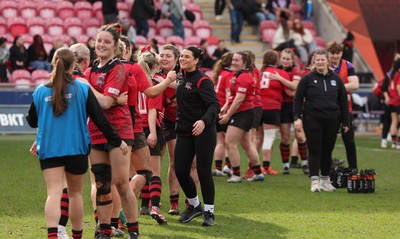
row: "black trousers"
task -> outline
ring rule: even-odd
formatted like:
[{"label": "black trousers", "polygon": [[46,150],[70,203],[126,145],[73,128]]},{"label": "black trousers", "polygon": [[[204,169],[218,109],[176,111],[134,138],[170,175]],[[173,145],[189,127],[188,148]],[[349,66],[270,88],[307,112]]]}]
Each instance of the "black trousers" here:
[{"label": "black trousers", "polygon": [[329,174],[332,158],[332,152],[334,148],[336,141],[339,128],[339,121],[336,119],[320,119],[313,116],[308,115],[304,115],[303,120],[303,125],[305,133],[307,139],[308,151],[308,159],[310,172],[310,176],[319,176],[319,170],[322,176],[329,176]]},{"label": "black trousers", "polygon": [[388,105],[384,104],[384,113],[382,117],[383,117],[382,124],[383,124],[382,131],[382,139],[386,139],[388,134],[390,130],[391,120],[391,113]]},{"label": "black trousers", "polygon": [[215,15],[222,15],[226,5],[226,1],[224,0],[215,0]]},{"label": "black trousers", "polygon": [[355,135],[353,123],[353,116],[350,112],[349,116],[349,120],[350,124],[349,125],[349,129],[347,133],[344,133],[342,128],[341,133],[342,139],[344,143],[346,151],[346,155],[349,167],[350,168],[357,168],[357,155],[355,141]]},{"label": "black trousers", "polygon": [[204,204],[214,205],[215,189],[211,171],[212,167],[214,150],[216,145],[216,132],[215,123],[210,126],[206,127],[200,136],[177,136],[174,162],[176,175],[181,187],[187,198],[193,198],[197,196],[197,192],[195,184],[190,174],[192,162],[196,155],[197,171],[201,186],[202,196],[203,196]]}]

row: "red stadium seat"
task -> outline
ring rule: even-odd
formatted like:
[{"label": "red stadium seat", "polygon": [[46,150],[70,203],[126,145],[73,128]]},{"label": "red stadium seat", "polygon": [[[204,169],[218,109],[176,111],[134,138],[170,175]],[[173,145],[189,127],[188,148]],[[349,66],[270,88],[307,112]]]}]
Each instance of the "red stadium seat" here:
[{"label": "red stadium seat", "polygon": [[86,44],[89,38],[89,36],[85,35],[81,35],[76,37],[78,43],[81,43]]},{"label": "red stadium seat", "polygon": [[88,19],[84,19],[83,22],[84,30],[86,35],[90,37],[95,37],[97,34],[99,27],[100,29],[101,23],[98,19],[94,18],[90,18]]},{"label": "red stadium seat", "polygon": [[37,16],[37,3],[30,1],[24,1],[18,4],[20,5],[18,7],[19,15],[23,17],[24,18],[32,18]]},{"label": "red stadium seat", "polygon": [[195,15],[195,19],[196,21],[201,20],[203,19],[202,15],[202,11],[199,5],[198,5],[194,3],[189,3],[184,5],[186,9],[187,10],[191,11]]},{"label": "red stadium seat", "polygon": [[29,71],[22,69],[17,69],[12,72],[11,79],[10,83],[14,83],[16,86],[16,88],[30,88],[30,87],[32,83],[31,79],[31,75]]},{"label": "red stadium seat", "polygon": [[188,4],[193,3],[193,0],[182,0],[182,4]]},{"label": "red stadium seat", "polygon": [[54,43],[53,45],[53,37],[52,37],[48,35],[42,35],[42,38],[45,49],[47,53],[49,53],[53,47]]},{"label": "red stadium seat", "polygon": [[27,33],[28,31],[28,27],[27,27],[25,19],[20,17],[14,17],[8,19],[8,30],[12,36],[22,35]]},{"label": "red stadium seat", "polygon": [[19,16],[18,15],[18,7],[16,2],[14,1],[1,1],[0,15],[6,19]]},{"label": "red stadium seat", "polygon": [[136,45],[138,47],[144,46],[147,45],[147,38],[141,35],[137,35],[136,38],[135,46]]},{"label": "red stadium seat", "polygon": [[188,20],[183,20],[182,22],[184,29],[184,34],[185,38],[188,37],[189,37],[193,36],[194,30],[193,32],[193,27],[192,23]]},{"label": "red stadium seat", "polygon": [[293,13],[295,18],[296,17],[301,17],[302,7],[301,5],[295,3],[291,3],[289,6],[290,9]]},{"label": "red stadium seat", "polygon": [[326,49],[326,44],[325,40],[321,37],[318,36],[314,38],[315,41],[317,45],[318,50],[319,49]]},{"label": "red stadium seat", "polygon": [[129,4],[125,2],[117,2],[118,15],[119,19],[128,18],[130,18],[130,11]]},{"label": "red stadium seat", "polygon": [[262,40],[262,42],[267,42],[271,43],[275,34],[277,27],[275,21],[267,20],[265,20],[260,23],[260,33]]},{"label": "red stadium seat", "polygon": [[315,27],[313,22],[311,21],[302,21],[303,26],[308,29],[311,30],[309,29],[315,30]]},{"label": "red stadium seat", "polygon": [[84,34],[83,25],[82,21],[78,18],[74,17],[72,17],[64,20],[64,31],[67,35],[71,36],[76,37],[80,35]]},{"label": "red stadium seat", "polygon": [[66,20],[64,19],[70,18],[75,16],[75,12],[74,5],[69,1],[59,1],[56,6],[57,16],[60,18]]},{"label": "red stadium seat", "polygon": [[46,20],[47,22],[46,26],[47,28],[47,34],[49,34],[51,36],[59,36],[63,34],[64,30],[64,23],[60,18],[56,17],[54,18],[50,18]]},{"label": "red stadium seat", "polygon": [[5,35],[7,32],[8,28],[6,20],[2,17],[0,17],[0,35]]},{"label": "red stadium seat", "polygon": [[45,23],[43,19],[39,17],[32,17],[34,18],[27,19],[27,26],[29,30],[29,34],[32,35],[32,36],[37,34],[42,35],[46,32],[46,27]]},{"label": "red stadium seat", "polygon": [[181,51],[185,45],[184,41],[181,37],[177,36],[168,36],[166,40],[167,43],[170,43],[174,45],[180,49]]},{"label": "red stadium seat", "polygon": [[156,22],[158,33],[161,36],[165,37],[172,36],[173,34],[174,25],[173,24],[171,20],[165,19],[161,19]]},{"label": "red stadium seat", "polygon": [[32,72],[31,79],[32,83],[39,85],[48,81],[50,77],[50,73],[48,71],[44,70],[36,70]]},{"label": "red stadium seat", "polygon": [[200,38],[196,36],[191,36],[189,37],[185,37],[185,46],[191,45],[198,46],[200,45],[201,38]]},{"label": "red stadium seat", "polygon": [[201,38],[206,38],[211,36],[212,34],[212,30],[208,22],[209,21],[203,20],[197,20],[193,23],[193,27],[195,35]]},{"label": "red stadium seat", "polygon": [[25,47],[28,48],[33,42],[33,36],[29,34],[24,34],[26,35],[22,35],[23,42]]},{"label": "red stadium seat", "polygon": [[156,36],[152,36],[148,38],[149,40],[154,39],[156,39],[159,46],[160,45],[164,45],[166,43],[165,38],[161,36],[155,35]]},{"label": "red stadium seat", "polygon": [[262,34],[262,31],[265,29],[269,29],[274,28],[272,29],[277,29],[277,26],[275,21],[269,20],[263,20],[265,21],[261,21],[259,25],[260,29],[260,34]]},{"label": "red stadium seat", "polygon": [[102,1],[97,1],[93,3],[92,8],[93,12],[93,16],[98,19],[102,22],[103,21],[102,6]]},{"label": "red stadium seat", "polygon": [[75,16],[81,19],[88,19],[93,17],[93,10],[92,6],[89,2],[83,1],[79,1],[74,4]]},{"label": "red stadium seat", "polygon": [[[157,26],[154,20],[150,19],[148,21],[149,28],[148,37],[150,36],[154,36],[157,35]],[[134,26],[136,25],[131,25]]]},{"label": "red stadium seat", "polygon": [[39,1],[41,2],[37,2],[37,6],[38,16],[39,16],[45,19],[52,18],[54,18],[56,15],[56,5],[54,2],[48,1]]}]

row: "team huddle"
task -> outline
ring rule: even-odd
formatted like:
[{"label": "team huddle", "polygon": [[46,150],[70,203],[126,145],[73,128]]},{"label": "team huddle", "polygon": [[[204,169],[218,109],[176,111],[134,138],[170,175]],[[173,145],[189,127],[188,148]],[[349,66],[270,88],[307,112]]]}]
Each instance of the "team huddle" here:
[{"label": "team huddle", "polygon": [[[92,199],[96,223],[95,238],[102,239],[124,235],[122,228],[126,228],[130,239],[139,238],[139,214],[151,216],[159,224],[168,224],[160,209],[160,200],[162,189],[161,174],[161,160],[167,147],[169,159],[168,178],[170,201],[169,215],[179,215],[179,195],[181,188],[187,198],[185,209],[178,219],[181,223],[187,223],[199,216],[203,216],[203,226],[214,226],[214,206],[215,190],[212,176],[229,175],[228,183],[263,181],[265,174],[278,174],[270,165],[273,146],[277,132],[280,131],[280,149],[283,166],[282,174],[290,174],[291,166],[301,167],[312,180],[311,191],[335,191],[326,172],[339,128],[350,143],[349,151],[353,152],[351,168],[357,168],[355,154],[354,133],[349,116],[347,92],[358,86],[358,80],[342,81],[340,73],[336,74],[329,67],[330,54],[341,52],[334,42],[329,52],[317,51],[312,57],[307,71],[301,73],[294,64],[294,53],[292,49],[285,49],[279,54],[271,49],[263,55],[263,65],[260,71],[256,68],[254,53],[250,51],[228,52],[216,63],[212,80],[199,69],[204,55],[200,48],[188,46],[181,50],[170,44],[162,46],[158,55],[148,46],[137,51],[137,63],[132,61],[132,46],[127,37],[122,36],[119,24],[104,25],[99,29],[95,43],[96,60],[90,68],[90,51],[84,44],[77,44],[57,50],[52,61],[53,70],[49,81],[39,86],[33,93],[33,100],[27,119],[30,125],[38,128],[37,138],[31,149],[32,154],[39,158],[47,187],[45,214],[49,239],[66,238],[65,226],[69,216],[72,226],[72,239],[83,238],[83,201],[82,197],[83,181],[89,165],[91,169]],[[247,156],[249,168],[241,177],[239,143]],[[293,121],[295,129],[295,141],[292,145],[292,161],[290,165],[290,134]],[[346,65],[346,77],[355,72],[349,62],[338,62],[339,69]],[[203,205],[196,193],[201,188]],[[301,165],[293,160],[298,154],[301,159]],[[121,224],[120,214],[127,220],[125,224]],[[262,148],[262,167],[259,158],[259,152]],[[225,157],[228,161],[223,169],[222,162]],[[215,171],[211,170],[215,158]],[[348,83],[354,84],[351,89],[347,87]],[[137,199],[140,194],[141,206]]]}]

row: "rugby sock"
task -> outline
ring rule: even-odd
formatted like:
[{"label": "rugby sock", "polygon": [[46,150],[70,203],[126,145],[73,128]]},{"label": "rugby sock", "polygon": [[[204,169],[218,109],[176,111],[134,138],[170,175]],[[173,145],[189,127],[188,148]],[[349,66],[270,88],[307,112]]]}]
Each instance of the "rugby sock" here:
[{"label": "rugby sock", "polygon": [[233,175],[238,176],[240,176],[240,166],[236,166],[238,167],[232,167]]},{"label": "rugby sock", "polygon": [[397,143],[397,136],[395,135],[391,135],[392,141],[392,145],[396,145]]},{"label": "rugby sock", "polygon": [[303,161],[306,160],[307,160],[308,149],[307,148],[307,142],[303,142],[305,143],[298,143],[298,147],[299,153],[300,156]]},{"label": "rugby sock", "polygon": [[297,164],[298,160],[298,156],[291,156],[291,164]]},{"label": "rugby sock", "polygon": [[204,204],[204,210],[205,212],[208,211],[212,213],[214,213],[214,205],[208,204]]},{"label": "rugby sock", "polygon": [[150,193],[151,205],[159,208],[160,206],[160,200],[162,188],[161,178],[157,176],[153,176],[150,180]]},{"label": "rugby sock", "polygon": [[196,198],[188,198],[188,203],[193,206],[196,207],[200,204],[200,202],[198,196],[194,197]]},{"label": "rugby sock", "polygon": [[225,165],[227,165],[231,170],[231,166],[232,167],[230,162],[229,157],[225,157]]},{"label": "rugby sock", "polygon": [[104,234],[110,236],[112,232],[111,225],[109,224],[104,223],[103,225],[101,222],[100,227],[100,228],[99,232]]},{"label": "rugby sock", "polygon": [[127,231],[130,232],[135,232],[139,234],[139,226],[138,222],[135,222],[131,223],[127,223]]},{"label": "rugby sock", "polygon": [[94,211],[94,218],[97,225],[98,222],[98,213],[96,208]]},{"label": "rugby sock", "polygon": [[176,195],[170,195],[170,204],[177,203],[178,203],[179,199],[179,194],[174,194]]},{"label": "rugby sock", "polygon": [[72,238],[75,239],[80,239],[82,238],[83,230],[72,230]]},{"label": "rugby sock", "polygon": [[47,228],[48,239],[58,239],[58,231],[57,227],[53,227],[51,228]]},{"label": "rugby sock", "polygon": [[263,161],[263,168],[266,170],[268,170],[270,166],[270,161]]},{"label": "rugby sock", "polygon": [[111,226],[115,228],[116,229],[118,229],[119,218],[111,218]]},{"label": "rugby sock", "polygon": [[280,150],[282,161],[284,164],[289,162],[290,149],[290,145],[289,144],[285,144],[281,143],[279,149],[280,147]]},{"label": "rugby sock", "polygon": [[142,200],[141,207],[145,207],[148,208],[150,199],[149,185],[146,181],[146,183],[143,187],[141,191],[141,196]]},{"label": "rugby sock", "polygon": [[252,169],[256,175],[261,174],[261,170],[260,165],[255,165],[257,166],[253,166]]},{"label": "rugby sock", "polygon": [[215,160],[215,169],[221,171],[222,169],[222,161],[224,160],[217,159],[219,160]]},{"label": "rugby sock", "polygon": [[69,210],[69,199],[68,195],[67,188],[65,188],[64,187],[63,192],[60,205],[61,207],[61,216],[59,221],[59,225],[66,227],[68,221],[69,215],[68,208]]}]

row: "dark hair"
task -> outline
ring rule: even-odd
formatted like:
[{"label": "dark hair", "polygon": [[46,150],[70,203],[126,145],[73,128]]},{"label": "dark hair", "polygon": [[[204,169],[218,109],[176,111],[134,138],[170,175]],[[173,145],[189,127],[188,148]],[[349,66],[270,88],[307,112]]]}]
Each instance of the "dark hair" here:
[{"label": "dark hair", "polygon": [[293,62],[295,59],[295,54],[293,49],[291,48],[286,48],[282,50],[281,54],[284,53],[290,54],[292,58]]},{"label": "dark hair", "polygon": [[104,31],[108,32],[113,36],[114,44],[118,44],[118,40],[120,39],[122,29],[120,24],[118,23],[112,23],[114,24],[105,25],[101,26],[98,32]]},{"label": "dark hair", "polygon": [[253,66],[255,66],[255,63],[256,57],[254,52],[250,50],[244,50],[244,52],[245,52],[249,55],[252,62]]},{"label": "dark hair", "polygon": [[15,37],[13,41],[13,45],[17,45],[16,44],[18,40],[18,39],[22,37],[22,35],[19,35],[15,36]]},{"label": "dark hair", "polygon": [[188,46],[184,48],[184,50],[188,50],[192,52],[194,59],[199,59],[199,60],[196,66],[197,67],[201,65],[204,59],[204,54],[201,48],[199,48],[195,46]]},{"label": "dark hair", "polygon": [[227,52],[222,55],[221,59],[216,62],[214,66],[213,73],[212,81],[216,84],[218,80],[219,75],[221,71],[224,67],[230,67],[234,53],[232,52]]},{"label": "dark hair", "polygon": [[32,44],[34,47],[35,56],[37,57],[41,57],[47,54],[45,50],[42,38],[39,34],[35,34],[33,38],[33,42]]},{"label": "dark hair", "polygon": [[254,74],[254,66],[250,56],[247,52],[243,51],[239,51],[234,54],[238,54],[242,56],[242,60],[245,62],[246,68],[245,66],[246,70],[247,70],[252,74]]},{"label": "dark hair", "polygon": [[263,55],[263,60],[261,70],[261,72],[263,72],[267,66],[272,65],[276,65],[278,61],[278,54],[275,50],[269,49],[271,50],[267,50]]},{"label": "dark hair", "polygon": [[75,57],[73,52],[67,48],[60,48],[56,50],[52,61],[53,69],[51,73],[50,81],[45,85],[52,86],[53,92],[51,102],[53,106],[53,112],[55,116],[61,115],[68,107],[67,95],[68,91],[67,87],[68,83],[73,82],[73,77],[69,70],[70,70],[75,61]]},{"label": "dark hair", "polygon": [[343,50],[343,45],[339,43],[336,41],[331,41],[330,43],[329,41],[327,48],[328,52],[332,53],[336,53],[344,51]]}]

